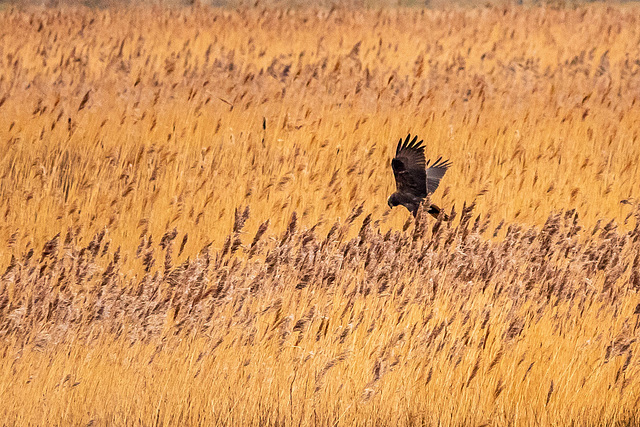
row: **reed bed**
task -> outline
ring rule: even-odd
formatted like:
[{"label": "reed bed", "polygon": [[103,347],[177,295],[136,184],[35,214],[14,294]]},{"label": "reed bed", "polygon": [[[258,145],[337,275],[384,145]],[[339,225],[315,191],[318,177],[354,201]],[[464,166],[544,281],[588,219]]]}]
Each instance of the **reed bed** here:
[{"label": "reed bed", "polygon": [[[14,425],[637,425],[640,387],[637,345],[640,304],[639,106],[640,88],[640,9],[632,5],[543,8],[494,7],[448,10],[269,9],[221,10],[195,6],[188,8],[5,10],[0,15],[0,242],[0,421]],[[395,188],[389,162],[398,137],[417,132],[427,143],[427,154],[454,161],[433,200],[451,215],[449,223],[387,207],[386,198]]]}]

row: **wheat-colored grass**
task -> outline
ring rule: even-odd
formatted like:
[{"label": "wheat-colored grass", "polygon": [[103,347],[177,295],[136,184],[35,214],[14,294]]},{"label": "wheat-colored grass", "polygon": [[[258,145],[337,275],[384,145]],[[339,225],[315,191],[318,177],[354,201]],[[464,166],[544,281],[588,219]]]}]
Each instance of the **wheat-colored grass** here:
[{"label": "wheat-colored grass", "polygon": [[[140,9],[3,11],[0,16],[0,255],[0,421],[10,425],[532,425],[632,425],[639,422],[640,362],[636,354],[640,305],[640,189],[640,8],[630,5],[572,8],[485,8],[457,10],[290,10]],[[426,140],[428,156],[449,158],[454,162],[432,199],[455,216],[450,224],[420,217],[415,222],[404,209],[389,210],[385,199],[395,189],[389,163],[396,141],[410,132]]]}]

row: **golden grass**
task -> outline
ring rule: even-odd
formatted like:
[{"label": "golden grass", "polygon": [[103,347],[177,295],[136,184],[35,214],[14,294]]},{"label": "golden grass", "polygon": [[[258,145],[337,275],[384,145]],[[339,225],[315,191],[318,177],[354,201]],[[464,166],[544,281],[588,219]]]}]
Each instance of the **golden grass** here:
[{"label": "golden grass", "polygon": [[[0,242],[0,337],[0,419],[4,424],[201,425],[510,425],[637,424],[640,362],[636,355],[640,278],[639,178],[640,10],[634,6],[572,8],[490,8],[467,10],[249,10],[177,9],[7,11],[0,14]],[[454,161],[433,200],[457,215],[449,224],[411,216],[403,209],[388,210],[385,199],[395,189],[389,163],[396,141],[410,131],[425,139],[428,155]]]}]

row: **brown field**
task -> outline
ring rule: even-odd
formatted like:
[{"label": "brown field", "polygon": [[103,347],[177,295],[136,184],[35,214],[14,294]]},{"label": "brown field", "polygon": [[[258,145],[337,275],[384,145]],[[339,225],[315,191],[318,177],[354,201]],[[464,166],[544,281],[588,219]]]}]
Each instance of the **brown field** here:
[{"label": "brown field", "polygon": [[[640,301],[640,7],[591,5],[570,8],[520,7],[437,10],[220,10],[204,8],[10,10],[0,11],[0,216],[0,421],[1,425],[637,425],[640,421],[640,360],[637,347]],[[389,162],[398,139],[411,132],[426,140],[428,156],[450,158],[453,164],[432,199],[456,217],[443,223],[425,215],[415,222],[404,208],[388,209],[386,199],[395,189]]]}]

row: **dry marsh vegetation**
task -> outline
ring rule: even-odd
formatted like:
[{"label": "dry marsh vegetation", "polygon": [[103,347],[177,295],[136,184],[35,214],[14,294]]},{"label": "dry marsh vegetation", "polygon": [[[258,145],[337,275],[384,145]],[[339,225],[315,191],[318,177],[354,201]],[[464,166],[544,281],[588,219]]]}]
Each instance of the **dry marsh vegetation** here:
[{"label": "dry marsh vegetation", "polygon": [[[495,8],[464,10],[315,11],[178,9],[4,11],[0,16],[0,236],[3,250],[0,254],[0,418],[4,424],[141,425],[529,425],[637,425],[640,387],[637,344],[640,309],[640,209],[638,205],[640,88],[640,8],[592,6],[573,9]],[[455,218],[443,223],[385,206],[394,184],[389,162],[396,140],[410,131],[425,139],[429,156],[446,156],[454,162],[433,199]]]}]

